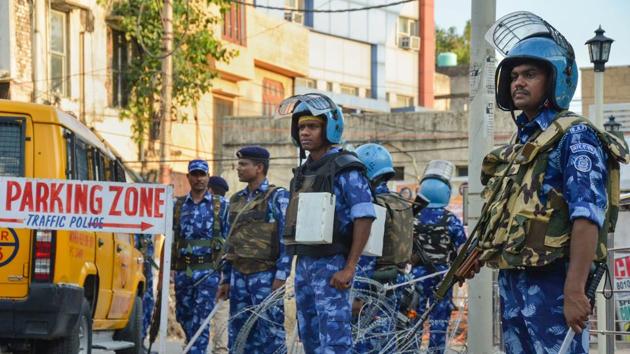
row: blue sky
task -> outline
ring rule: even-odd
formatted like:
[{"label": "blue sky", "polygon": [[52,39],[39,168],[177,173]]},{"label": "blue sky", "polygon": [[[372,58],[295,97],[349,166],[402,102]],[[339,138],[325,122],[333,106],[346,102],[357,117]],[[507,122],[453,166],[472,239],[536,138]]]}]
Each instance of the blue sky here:
[{"label": "blue sky", "polygon": [[[496,0],[496,18],[499,18],[511,12],[523,10],[532,12],[542,17],[562,33],[574,47],[578,67],[591,67],[587,46],[583,44],[595,35],[594,31],[601,24],[606,31],[605,35],[615,40],[612,45],[610,59],[607,65],[630,65],[630,0]],[[458,33],[462,33],[465,22],[470,19],[471,9],[471,0],[435,0],[435,16],[436,26],[444,28],[455,26]],[[575,96],[577,100],[580,96],[579,86]]]}]

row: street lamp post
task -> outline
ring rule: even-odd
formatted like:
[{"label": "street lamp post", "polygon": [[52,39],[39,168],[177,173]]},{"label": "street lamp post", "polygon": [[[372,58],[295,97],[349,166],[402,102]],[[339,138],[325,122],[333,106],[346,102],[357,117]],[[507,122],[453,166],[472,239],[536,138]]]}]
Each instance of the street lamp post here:
[{"label": "street lamp post", "polygon": [[598,128],[603,128],[603,91],[605,64],[608,60],[613,39],[604,36],[604,31],[600,26],[595,32],[596,36],[588,40],[585,44],[588,45],[590,60],[594,65],[594,95],[595,113],[590,115],[594,123]]}]

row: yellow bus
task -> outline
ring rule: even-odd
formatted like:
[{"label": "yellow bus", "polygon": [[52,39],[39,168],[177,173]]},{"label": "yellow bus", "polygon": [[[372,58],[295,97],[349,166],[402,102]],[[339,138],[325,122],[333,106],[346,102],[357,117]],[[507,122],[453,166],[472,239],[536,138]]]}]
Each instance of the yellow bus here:
[{"label": "yellow bus", "polygon": [[[118,353],[141,353],[142,313],[141,297],[144,290],[143,256],[134,246],[134,235],[118,233],[42,230],[0,228],[0,352],[29,353],[90,353],[92,347],[114,350]],[[97,136],[72,116],[51,106],[0,100],[0,176],[36,178],[126,182],[126,174],[122,164]]]}]

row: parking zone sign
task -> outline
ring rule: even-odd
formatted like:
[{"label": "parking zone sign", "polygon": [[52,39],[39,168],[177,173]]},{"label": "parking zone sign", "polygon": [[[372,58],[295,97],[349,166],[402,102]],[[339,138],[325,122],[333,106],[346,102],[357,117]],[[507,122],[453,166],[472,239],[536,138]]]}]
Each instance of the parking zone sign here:
[{"label": "parking zone sign", "polygon": [[0,227],[54,230],[63,230],[160,234],[166,233],[165,217],[168,210],[172,208],[172,186],[149,184],[136,184],[112,182],[81,181],[0,177]]}]

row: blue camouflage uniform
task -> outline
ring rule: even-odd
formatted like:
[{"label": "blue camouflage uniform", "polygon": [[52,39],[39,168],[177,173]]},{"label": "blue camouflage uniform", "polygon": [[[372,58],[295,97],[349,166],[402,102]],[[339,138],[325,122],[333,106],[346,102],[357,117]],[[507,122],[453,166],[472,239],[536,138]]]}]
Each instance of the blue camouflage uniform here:
[{"label": "blue camouflage uniform", "polygon": [[[258,305],[270,295],[274,279],[286,281],[291,269],[291,258],[285,253],[284,241],[283,237],[278,237],[280,241],[280,256],[276,262],[276,269],[249,274],[243,274],[234,269],[228,264],[224,267],[222,283],[230,283],[230,309],[229,342],[230,352],[234,351],[234,343],[242,327],[252,314],[244,310],[250,307]],[[284,323],[284,313],[283,304],[279,303],[268,312],[260,315],[264,316],[256,321],[256,325],[252,328],[245,347],[245,353],[277,353],[284,345],[285,338]],[[278,235],[282,235],[284,228],[286,211],[289,201],[289,192],[283,188],[279,188],[269,197],[267,208],[269,212],[267,216],[267,222],[277,221]],[[246,196],[248,202],[261,193],[266,193],[269,188],[269,183],[266,178],[254,192],[246,188],[237,193]]]},{"label": "blue camouflage uniform", "polygon": [[[430,327],[429,348],[429,352],[439,353],[443,353],[447,347],[446,339],[446,335],[452,309],[452,290],[449,290],[445,298],[439,303],[436,306],[430,314],[428,319]],[[436,276],[424,280],[417,283],[416,288],[419,293],[419,299],[417,312],[419,316],[426,311],[427,305],[434,302],[433,291],[442,278],[442,276]],[[448,213],[446,221],[448,233],[455,250],[459,249],[460,246],[466,242],[466,236],[462,222],[453,214]],[[414,221],[415,223],[432,225],[441,222],[445,214],[447,214],[446,209],[442,207],[434,208],[427,207],[421,210]],[[419,265],[412,267],[412,275],[414,279],[426,276],[435,272],[443,271],[449,268],[449,264],[434,264],[433,267]]]},{"label": "blue camouflage uniform", "polygon": [[[329,284],[333,275],[345,267],[346,257],[343,253],[327,257],[298,256],[297,261],[295,283],[298,322],[300,335],[306,354],[350,353],[352,345],[350,291],[336,289]],[[367,178],[360,172],[356,170],[338,172],[333,183],[333,190],[336,197],[335,217],[339,224],[341,230],[347,232],[356,218],[376,218],[372,200],[372,195]],[[339,147],[328,150],[327,155],[340,151]]]},{"label": "blue camouflage uniform", "polygon": [[[187,342],[192,338],[202,323],[213,310],[215,303],[215,298],[220,279],[220,273],[211,269],[203,270],[192,270],[192,274],[186,271],[177,271],[175,277],[176,307],[176,319],[182,326],[186,335]],[[212,195],[206,192],[202,200],[196,204],[188,193],[183,203],[180,212],[180,218],[181,238],[189,240],[212,239],[214,222],[214,205]],[[228,201],[220,196],[220,209],[219,213],[221,226],[221,237],[226,238],[228,230]],[[190,353],[205,354],[207,349],[210,328],[206,328],[190,349]],[[212,251],[209,247],[194,246],[190,253],[184,249],[180,250],[181,254],[189,254],[197,256],[211,255]]]},{"label": "blue camouflage uniform", "polygon": [[[500,271],[499,276],[504,341],[507,353],[553,353],[557,352],[567,332],[567,326],[563,312],[564,295],[563,290],[567,272],[568,260],[564,258],[539,269],[533,268],[525,270],[513,269]],[[552,187],[562,191],[569,208],[569,217],[571,221],[580,218],[585,218],[601,228],[604,222],[607,199],[606,183],[607,179],[606,160],[601,144],[594,131],[588,126],[581,124],[569,129],[549,154],[549,160],[542,188],[538,192],[542,202],[546,203],[546,194]],[[517,118],[519,142],[524,143],[539,130],[546,130],[553,121],[557,112],[551,109],[544,109],[531,123],[523,113]],[[581,335],[576,335],[570,347],[570,353],[588,353],[589,345],[589,331],[583,331]]]},{"label": "blue camouflage uniform", "polygon": [[155,302],[153,291],[153,264],[154,250],[153,235],[143,234],[136,234],[135,237],[136,248],[142,251],[144,259],[143,266],[143,272],[146,282],[146,289],[142,298],[143,310],[142,319],[143,317],[142,336],[144,339],[150,326]]}]

